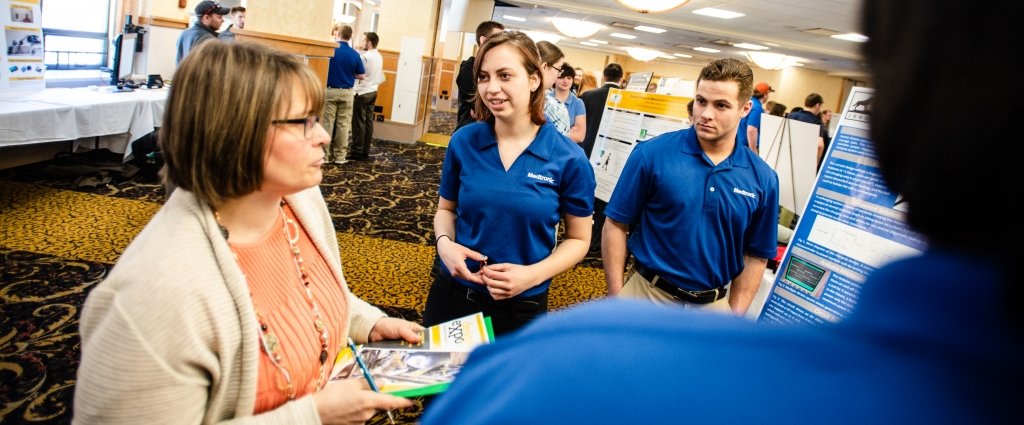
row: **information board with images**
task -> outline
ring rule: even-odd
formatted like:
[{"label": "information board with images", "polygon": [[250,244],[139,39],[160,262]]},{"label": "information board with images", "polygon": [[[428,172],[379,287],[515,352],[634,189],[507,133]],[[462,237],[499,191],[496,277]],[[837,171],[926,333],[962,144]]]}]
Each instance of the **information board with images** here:
[{"label": "information board with images", "polygon": [[597,185],[595,196],[599,199],[607,202],[610,197],[625,163],[636,144],[668,132],[689,128],[689,116],[686,110],[686,104],[693,98],[617,89],[612,88],[609,93],[590,159],[591,164],[594,168]]},{"label": "information board with images", "polygon": [[41,90],[45,88],[44,72],[45,68],[40,0],[0,0],[0,20],[3,24],[3,44],[2,69],[0,69],[0,91]]},{"label": "information board with images", "polygon": [[891,192],[886,186],[879,170],[869,133],[873,90],[856,86],[848,98],[836,132],[786,252],[783,257],[767,298],[758,315],[758,320],[770,323],[830,323],[840,321],[852,311],[868,274],[895,260],[919,254],[925,249],[925,243],[921,237],[910,230],[905,221],[906,205],[899,194]]}]

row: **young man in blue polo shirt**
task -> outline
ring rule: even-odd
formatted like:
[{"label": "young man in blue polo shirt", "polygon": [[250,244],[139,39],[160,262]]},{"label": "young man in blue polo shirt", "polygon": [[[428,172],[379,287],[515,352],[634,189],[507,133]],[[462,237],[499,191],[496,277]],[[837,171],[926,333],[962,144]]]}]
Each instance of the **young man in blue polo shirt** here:
[{"label": "young man in blue polo shirt", "polygon": [[[737,142],[737,130],[741,121],[751,110],[752,72],[746,64],[734,59],[719,59],[707,65],[698,76],[694,107],[694,125],[690,128],[666,134],[636,146],[626,163],[605,212],[607,219],[602,232],[602,255],[609,294],[648,299],[663,303],[679,303],[695,307],[744,315],[756,293],[769,258],[776,255],[778,203],[778,177],[756,153]],[[623,284],[627,252],[627,230],[630,225],[636,226],[628,240],[628,249],[635,257],[635,265]]]}]

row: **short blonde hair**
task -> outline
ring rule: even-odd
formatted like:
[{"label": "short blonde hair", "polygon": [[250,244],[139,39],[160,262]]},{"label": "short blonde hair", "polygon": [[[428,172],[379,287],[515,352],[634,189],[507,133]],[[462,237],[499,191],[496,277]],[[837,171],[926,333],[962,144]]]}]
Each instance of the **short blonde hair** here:
[{"label": "short blonde hair", "polygon": [[216,208],[228,199],[247,195],[259,189],[262,184],[267,153],[267,141],[272,119],[290,109],[293,85],[296,81],[307,96],[307,114],[320,116],[324,103],[324,91],[318,77],[299,57],[249,42],[224,43],[214,40],[202,44],[188,54],[176,70],[165,107],[165,114],[159,137],[160,146],[166,162],[166,179],[171,183],[194,194],[200,200]]}]

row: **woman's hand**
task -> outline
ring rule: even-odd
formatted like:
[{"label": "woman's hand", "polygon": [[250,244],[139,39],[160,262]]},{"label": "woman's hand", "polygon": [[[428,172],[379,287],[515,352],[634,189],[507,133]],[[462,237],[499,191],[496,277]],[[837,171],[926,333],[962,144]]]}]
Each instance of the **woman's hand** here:
[{"label": "woman's hand", "polygon": [[323,424],[363,424],[380,411],[400,409],[414,405],[410,400],[385,394],[370,391],[368,385],[364,379],[346,379],[330,383],[318,393],[313,396],[317,411]]},{"label": "woman's hand", "polygon": [[376,322],[370,332],[369,337],[369,341],[391,340],[402,339],[413,344],[421,342],[424,327],[416,323],[397,318],[385,317]]},{"label": "woman's hand", "polygon": [[539,279],[535,276],[531,267],[507,263],[499,263],[484,267],[481,274],[483,282],[487,287],[490,294],[495,300],[500,300],[514,297],[527,290],[537,285]]},{"label": "woman's hand", "polygon": [[486,256],[453,241],[449,238],[439,238],[437,246],[438,256],[453,277],[474,283],[483,284],[479,274],[471,272],[466,265],[465,260],[468,259],[481,262],[487,260]]}]

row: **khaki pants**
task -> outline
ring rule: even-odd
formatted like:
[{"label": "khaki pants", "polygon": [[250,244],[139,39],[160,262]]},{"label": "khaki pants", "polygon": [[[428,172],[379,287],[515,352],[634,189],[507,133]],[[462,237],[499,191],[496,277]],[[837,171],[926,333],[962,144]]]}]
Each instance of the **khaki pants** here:
[{"label": "khaki pants", "polygon": [[322,123],[327,132],[332,135],[330,144],[324,147],[328,162],[342,162],[346,160],[348,153],[348,148],[352,122],[352,116],[354,101],[354,92],[351,88],[343,89],[327,88]]},{"label": "khaki pants", "polygon": [[732,314],[732,310],[728,301],[728,295],[714,302],[706,304],[694,304],[680,301],[658,288],[653,286],[650,282],[634,270],[630,270],[623,287],[618,294],[618,296],[652,301],[657,304],[681,306],[685,308],[702,310],[716,312],[726,314]]}]

